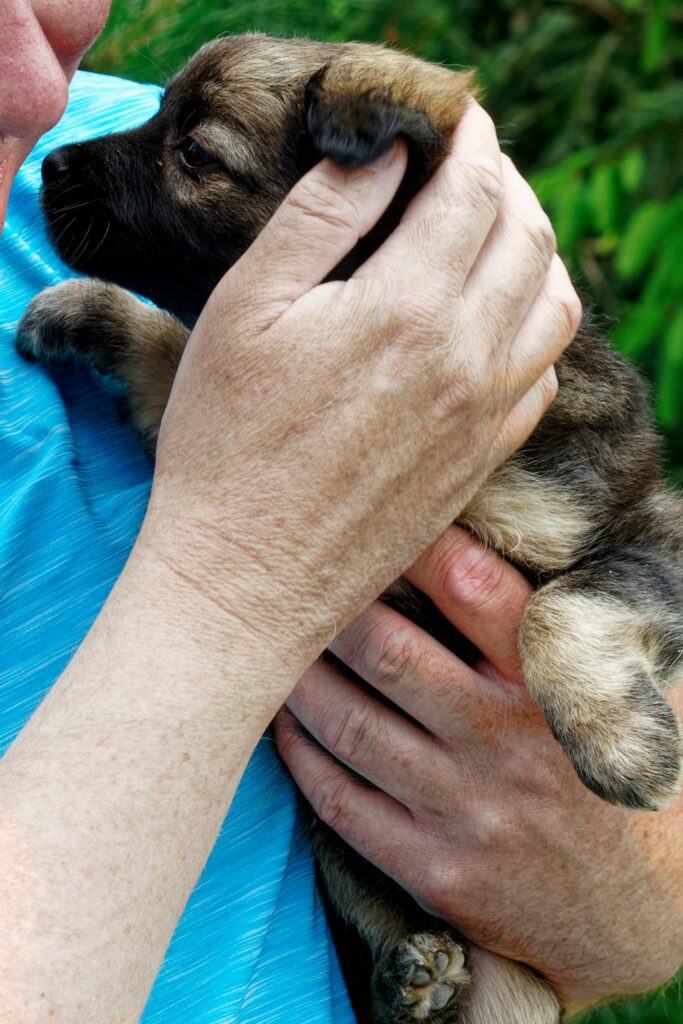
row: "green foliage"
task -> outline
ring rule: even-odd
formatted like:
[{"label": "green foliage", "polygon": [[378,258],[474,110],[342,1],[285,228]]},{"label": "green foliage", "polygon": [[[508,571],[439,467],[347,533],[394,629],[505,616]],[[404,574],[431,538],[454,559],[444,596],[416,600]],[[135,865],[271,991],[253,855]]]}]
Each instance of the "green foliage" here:
[{"label": "green foliage", "polygon": [[[656,410],[668,440],[672,476],[683,483],[683,146],[683,5],[669,0],[496,0],[484,4],[477,0],[302,0],[129,0],[114,0],[108,27],[87,58],[87,67],[149,81],[163,81],[203,42],[217,34],[259,30],[275,34],[388,42],[449,65],[477,65],[486,105],[495,118],[500,137],[522,171],[529,176],[555,224],[560,250],[572,269],[583,296],[605,322],[616,345],[645,369],[654,383]],[[677,985],[655,996],[597,1010],[588,1018],[589,1024],[683,1024],[683,1007]]]},{"label": "green foliage", "polygon": [[683,1003],[681,991],[681,982],[677,980],[662,990],[650,995],[629,1000],[624,1000],[614,1005],[601,1007],[593,1011],[581,1020],[578,1024],[683,1024]]}]

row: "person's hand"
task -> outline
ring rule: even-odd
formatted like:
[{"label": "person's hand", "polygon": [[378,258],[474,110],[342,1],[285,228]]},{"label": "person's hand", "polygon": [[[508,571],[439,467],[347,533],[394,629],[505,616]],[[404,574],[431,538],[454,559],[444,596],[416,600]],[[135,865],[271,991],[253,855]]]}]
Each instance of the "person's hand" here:
[{"label": "person's hand", "polygon": [[[397,707],[390,708],[325,661],[318,662],[306,673],[275,724],[280,753],[314,810],[356,849],[409,890],[427,910],[456,924],[469,938],[495,952],[529,963],[551,980],[565,998],[581,1002],[606,995],[647,990],[673,976],[683,958],[683,800],[656,815],[608,806],[583,787],[522,684],[517,635],[531,585],[512,567],[458,528],[452,526],[406,574],[484,655],[472,669],[389,607],[376,602],[330,644],[335,655]],[[322,750],[303,737],[292,715],[332,754],[374,785],[361,785]],[[683,687],[673,695],[683,711]]]},{"label": "person's hand", "polygon": [[320,283],[380,217],[395,193],[406,167],[406,147],[400,142],[381,165],[345,173],[324,160],[297,185],[253,245],[214,291],[189,341],[162,426],[150,509],[143,534],[166,560],[221,604],[223,580],[230,579],[230,610],[257,631],[259,645],[287,638],[287,651],[303,669],[335,631],[383,589],[461,510],[486,476],[526,438],[556,393],[553,364],[572,337],[580,320],[580,303],[556,254],[553,232],[532,191],[500,152],[490,118],[473,102],[456,131],[452,154],[409,207],[397,231],[347,282]]}]

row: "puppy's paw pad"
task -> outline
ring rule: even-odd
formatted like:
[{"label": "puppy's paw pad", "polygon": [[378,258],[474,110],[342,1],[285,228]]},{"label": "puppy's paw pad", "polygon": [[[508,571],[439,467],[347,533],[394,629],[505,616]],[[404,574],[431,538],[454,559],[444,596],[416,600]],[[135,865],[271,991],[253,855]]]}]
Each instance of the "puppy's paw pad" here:
[{"label": "puppy's paw pad", "polygon": [[[390,952],[381,966],[382,974],[381,984],[385,995],[384,1002],[396,1006],[396,1019],[424,1021],[453,1002],[462,988],[469,982],[470,976],[466,964],[465,950],[449,934],[424,932],[415,934],[403,941]],[[393,1020],[392,1016],[387,1016],[386,1020]]]}]

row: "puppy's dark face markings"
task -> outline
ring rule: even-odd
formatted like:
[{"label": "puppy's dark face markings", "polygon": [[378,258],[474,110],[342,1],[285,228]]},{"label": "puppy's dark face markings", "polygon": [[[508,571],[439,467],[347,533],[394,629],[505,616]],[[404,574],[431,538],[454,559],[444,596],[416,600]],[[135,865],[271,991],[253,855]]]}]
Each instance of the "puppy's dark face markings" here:
[{"label": "puppy's dark face markings", "polygon": [[305,128],[306,84],[321,64],[297,54],[279,61],[257,37],[238,40],[226,39],[205,46],[167,88],[156,116],[134,130],[65,147],[49,155],[44,164],[42,202],[52,242],[66,262],[88,275],[104,278],[141,293],[189,320],[196,316],[222,274],[250,244],[296,180],[311,166],[317,156]]}]

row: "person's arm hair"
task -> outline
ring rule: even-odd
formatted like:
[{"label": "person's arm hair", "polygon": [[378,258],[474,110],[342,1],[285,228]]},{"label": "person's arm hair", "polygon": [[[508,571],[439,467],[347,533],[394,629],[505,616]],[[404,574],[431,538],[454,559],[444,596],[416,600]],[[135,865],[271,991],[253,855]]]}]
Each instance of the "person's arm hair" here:
[{"label": "person's arm hair", "polygon": [[[552,232],[531,193],[502,161],[490,119],[474,104],[459,126],[453,154],[411,206],[395,234],[350,281],[318,285],[380,216],[397,188],[407,160],[401,144],[381,166],[345,173],[325,161],[303,178],[249,251],[217,287],[190,338],[163,422],[149,511],[129,562],[84,644],[0,763],[0,1019],[25,1024],[116,1024],[137,1021],[187,897],[209,854],[243,768],[263,728],[334,632],[378,594],[458,514],[487,474],[526,438],[556,392],[552,365],[577,328],[581,307],[553,250]],[[508,318],[488,314],[481,272],[502,263],[501,245],[512,246],[510,276],[484,282],[506,296]],[[466,288],[476,260],[477,282]],[[490,230],[504,217],[506,230]]]}]

